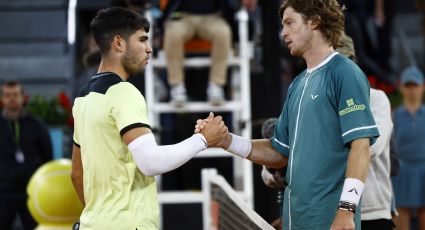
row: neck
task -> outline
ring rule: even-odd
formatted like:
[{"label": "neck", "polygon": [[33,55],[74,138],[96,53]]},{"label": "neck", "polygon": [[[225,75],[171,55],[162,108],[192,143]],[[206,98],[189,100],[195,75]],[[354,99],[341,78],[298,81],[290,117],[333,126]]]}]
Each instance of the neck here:
[{"label": "neck", "polygon": [[333,47],[322,39],[317,40],[319,41],[312,41],[311,47],[302,55],[306,62],[308,70],[309,69],[311,69],[315,67],[321,63],[327,57],[334,51]]},{"label": "neck", "polygon": [[4,109],[4,117],[5,117],[10,120],[17,121],[21,114],[21,110],[10,110]]},{"label": "neck", "polygon": [[122,79],[125,81],[128,79],[129,75],[124,69],[121,63],[115,59],[110,58],[108,57],[103,57],[99,66],[98,73],[107,72],[112,72],[116,74]]},{"label": "neck", "polygon": [[404,105],[407,110],[411,113],[413,114],[417,112],[421,106],[422,105],[422,101],[420,100],[409,100],[405,99],[404,101]]}]

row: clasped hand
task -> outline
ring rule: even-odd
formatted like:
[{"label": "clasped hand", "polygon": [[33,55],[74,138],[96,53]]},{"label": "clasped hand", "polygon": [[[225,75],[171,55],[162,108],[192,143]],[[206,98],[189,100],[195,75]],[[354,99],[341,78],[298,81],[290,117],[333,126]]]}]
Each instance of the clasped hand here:
[{"label": "clasped hand", "polygon": [[207,141],[208,148],[209,147],[219,147],[224,148],[228,147],[227,141],[225,140],[229,138],[228,128],[224,123],[221,116],[215,116],[215,118],[213,113],[210,113],[208,117],[205,119],[198,119],[195,128],[195,133],[200,133],[204,136]]}]

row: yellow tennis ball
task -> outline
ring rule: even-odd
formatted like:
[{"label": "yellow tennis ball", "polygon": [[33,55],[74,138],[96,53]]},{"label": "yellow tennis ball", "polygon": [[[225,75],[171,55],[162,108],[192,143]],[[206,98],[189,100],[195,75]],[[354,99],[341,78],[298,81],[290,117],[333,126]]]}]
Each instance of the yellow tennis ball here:
[{"label": "yellow tennis ball", "polygon": [[71,160],[66,159],[57,160],[51,161],[41,166],[32,176],[27,187],[28,199],[27,204],[31,214],[39,224],[56,225],[71,224],[79,219],[79,217],[83,208],[81,203],[72,184],[71,177]]}]

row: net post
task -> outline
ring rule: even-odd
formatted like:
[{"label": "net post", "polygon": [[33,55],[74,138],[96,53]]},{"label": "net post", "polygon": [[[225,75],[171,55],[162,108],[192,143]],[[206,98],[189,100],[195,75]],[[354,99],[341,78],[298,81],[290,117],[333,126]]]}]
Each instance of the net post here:
[{"label": "net post", "polygon": [[211,182],[212,178],[216,177],[218,174],[216,169],[208,168],[206,169],[202,169],[201,175],[203,198],[202,208],[203,210],[203,230],[212,230],[211,206],[211,192],[210,194],[211,189],[211,185],[210,180]]}]

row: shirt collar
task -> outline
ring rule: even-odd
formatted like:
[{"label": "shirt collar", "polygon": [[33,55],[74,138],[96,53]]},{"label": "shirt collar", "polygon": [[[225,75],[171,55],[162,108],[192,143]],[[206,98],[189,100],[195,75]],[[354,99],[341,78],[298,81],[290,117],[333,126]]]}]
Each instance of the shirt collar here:
[{"label": "shirt collar", "polygon": [[328,63],[335,55],[339,54],[339,53],[335,51],[333,52],[320,63],[316,66],[310,69],[307,69],[307,73],[311,73],[316,70]]}]

